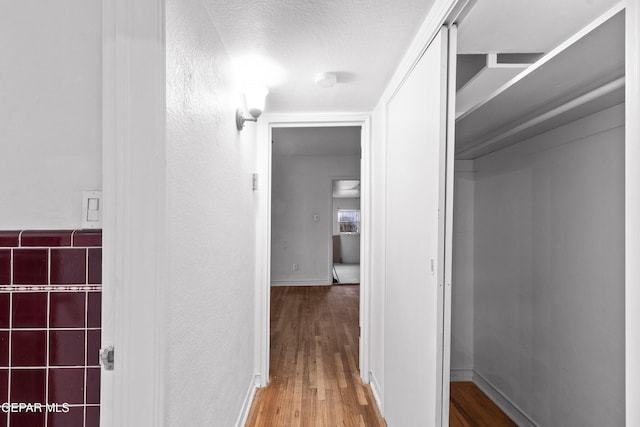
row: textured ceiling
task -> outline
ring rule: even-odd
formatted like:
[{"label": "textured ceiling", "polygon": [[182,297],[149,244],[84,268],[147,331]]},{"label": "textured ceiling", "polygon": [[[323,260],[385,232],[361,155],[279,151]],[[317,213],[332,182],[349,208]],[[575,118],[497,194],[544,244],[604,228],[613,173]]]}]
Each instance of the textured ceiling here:
[{"label": "textured ceiling", "polygon": [[[283,67],[287,75],[283,83],[270,88],[265,109],[268,113],[287,112],[372,111],[392,74],[433,4],[432,0],[203,0],[214,24],[231,58],[252,54],[260,55],[275,61]],[[317,73],[326,71],[338,72],[338,83],[332,88],[323,89],[315,86],[314,78]]]},{"label": "textured ceiling", "polygon": [[[249,55],[259,55],[280,65],[286,74],[282,82],[271,86],[264,110],[269,113],[296,112],[336,112],[371,111],[375,106],[392,74],[435,0],[202,0],[232,60]],[[618,0],[477,0],[459,27],[458,53],[548,52],[606,10],[616,4]],[[338,72],[338,82],[334,87],[325,89],[315,86],[314,77],[318,72]],[[255,66],[256,71],[263,72],[265,67]]]},{"label": "textured ceiling", "polygon": [[275,128],[273,131],[273,156],[279,156],[305,155],[314,156],[358,156],[360,153],[360,147],[361,127],[327,127],[305,128]]}]

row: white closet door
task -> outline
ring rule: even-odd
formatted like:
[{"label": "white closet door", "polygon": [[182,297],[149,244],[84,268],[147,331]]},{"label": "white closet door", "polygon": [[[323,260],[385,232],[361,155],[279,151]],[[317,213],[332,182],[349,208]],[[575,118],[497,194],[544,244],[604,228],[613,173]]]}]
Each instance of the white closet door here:
[{"label": "white closet door", "polygon": [[[385,332],[385,416],[389,427],[437,426],[448,416],[441,412],[443,397],[443,367],[444,269],[444,220],[445,202],[447,111],[447,30],[443,28],[433,41],[399,90],[387,105],[388,120],[387,157],[387,225]],[[448,402],[448,394],[443,399]]]}]

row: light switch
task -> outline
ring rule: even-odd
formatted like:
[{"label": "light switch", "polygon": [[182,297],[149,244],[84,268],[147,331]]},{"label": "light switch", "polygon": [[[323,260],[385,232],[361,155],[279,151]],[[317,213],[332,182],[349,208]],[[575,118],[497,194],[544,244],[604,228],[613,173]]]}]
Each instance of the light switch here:
[{"label": "light switch", "polygon": [[93,229],[102,227],[102,216],[101,205],[102,191],[82,191],[82,229]]},{"label": "light switch", "polygon": [[91,211],[95,211],[99,210],[99,200],[101,199],[94,197],[90,197],[88,200],[88,210]]},{"label": "light switch", "polygon": [[86,220],[89,222],[94,222],[99,221],[100,217],[99,204],[99,199],[94,197],[88,198],[87,216]]}]

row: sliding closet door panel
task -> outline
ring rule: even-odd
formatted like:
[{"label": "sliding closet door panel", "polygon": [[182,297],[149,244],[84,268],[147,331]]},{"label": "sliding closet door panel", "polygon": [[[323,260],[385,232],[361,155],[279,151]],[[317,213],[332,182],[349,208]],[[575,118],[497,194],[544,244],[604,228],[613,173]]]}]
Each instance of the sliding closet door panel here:
[{"label": "sliding closet door panel", "polygon": [[444,28],[433,41],[400,89],[388,104],[387,175],[387,225],[385,336],[385,416],[390,427],[433,426],[440,420],[441,367],[442,331],[438,331],[442,300],[441,273],[442,251],[442,222],[439,216],[439,210],[443,213],[444,160],[446,132],[446,100],[447,34]]}]

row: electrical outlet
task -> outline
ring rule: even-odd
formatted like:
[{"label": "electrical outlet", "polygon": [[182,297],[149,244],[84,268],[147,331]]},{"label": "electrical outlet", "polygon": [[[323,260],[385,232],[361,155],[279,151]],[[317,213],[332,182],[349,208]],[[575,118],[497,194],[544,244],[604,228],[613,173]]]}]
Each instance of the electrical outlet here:
[{"label": "electrical outlet", "polygon": [[295,263],[294,262],[292,269],[294,271],[298,271],[299,269],[299,264]]}]

